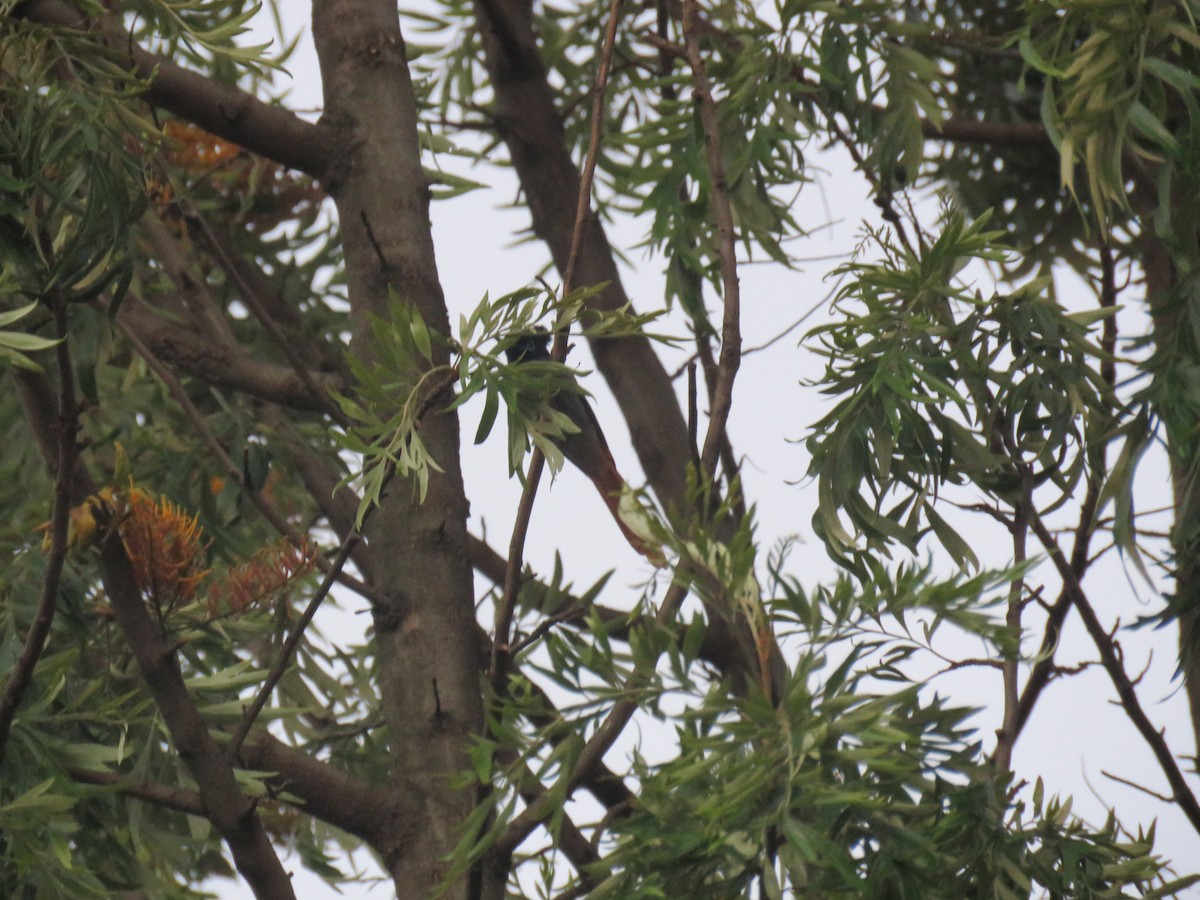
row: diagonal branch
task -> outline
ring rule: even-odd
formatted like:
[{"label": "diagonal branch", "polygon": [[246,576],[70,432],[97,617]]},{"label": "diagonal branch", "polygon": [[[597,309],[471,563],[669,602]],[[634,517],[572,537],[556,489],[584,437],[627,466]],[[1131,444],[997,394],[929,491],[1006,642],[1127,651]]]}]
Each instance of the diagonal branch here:
[{"label": "diagonal branch", "polygon": [[[524,547],[545,459],[537,448],[532,453],[511,539],[502,596],[497,608],[490,672],[492,689],[498,695],[504,690],[510,654],[509,637],[519,589]],[[622,0],[612,0],[600,61],[595,78],[589,147],[578,192],[570,247],[563,277],[563,295],[567,294],[576,287],[575,280],[583,245],[584,230],[590,209],[592,185],[600,146],[605,94],[615,42],[617,25]],[[566,353],[567,336],[564,330],[555,335],[552,358],[562,362]]]},{"label": "diagonal branch", "polygon": [[[187,690],[173,652],[145,605],[120,536],[113,531],[101,541],[99,561],[102,585],[112,605],[116,619],[181,759],[197,784],[206,814],[231,850],[236,867],[258,897],[294,898],[291,884],[257,816],[254,801],[242,794],[229,761],[221,752]],[[44,454],[50,447],[45,435],[54,429],[49,420],[50,406],[28,402],[45,394],[44,378],[34,379],[21,393],[23,404]],[[72,472],[75,494],[92,494],[97,488],[77,460]]]},{"label": "diagonal branch", "polygon": [[70,350],[67,338],[67,313],[65,301],[59,296],[51,302],[59,342],[55,349],[59,375],[58,415],[54,428],[57,447],[53,512],[50,524],[50,549],[39,602],[22,650],[5,683],[3,693],[0,697],[0,761],[3,760],[12,724],[25,693],[32,682],[35,667],[42,654],[53,623],[65,559],[68,548],[70,512],[73,500],[73,480],[78,453],[77,434],[79,425]]},{"label": "diagonal branch", "polygon": [[[579,598],[557,594],[556,601],[568,607],[558,622],[570,627],[587,627],[589,615],[594,615],[606,626],[606,638],[627,642],[635,630],[649,623],[641,618],[631,620],[628,612],[595,603],[584,605]],[[696,651],[697,658],[709,664],[719,672],[731,672],[743,662],[734,641],[728,637],[727,630],[713,626],[723,624],[717,621],[706,629],[700,645]],[[503,586],[507,565],[503,557],[484,541],[473,535],[468,535],[468,552],[473,568],[498,586]],[[541,610],[541,598],[550,596],[550,591],[543,583],[527,579],[522,582],[532,605]],[[676,636],[677,641],[682,642],[684,634],[680,631]]]},{"label": "diagonal branch", "polygon": [[173,319],[190,324],[208,341],[222,346],[237,347],[237,340],[229,320],[211,294],[207,279],[196,276],[194,260],[189,259],[181,245],[181,240],[167,228],[157,210],[151,208],[141,217],[140,226],[148,241],[154,257],[174,286],[175,294],[159,294],[156,299]]},{"label": "diagonal branch", "polygon": [[250,768],[271,773],[266,784],[274,794],[288,793],[304,801],[298,806],[303,812],[360,838],[377,848],[386,845],[395,835],[412,826],[411,808],[418,802],[419,792],[413,791],[411,796],[365,779],[288,745],[261,728],[254,728],[248,735],[242,748],[242,755]]},{"label": "diagonal branch", "polygon": [[1149,746],[1171,786],[1173,799],[1196,830],[1200,833],[1200,803],[1190,788],[1160,730],[1155,727],[1140,705],[1133,682],[1125,671],[1113,638],[1104,628],[1091,605],[1079,580],[1056,540],[1035,510],[1031,510],[1029,524],[1053,562],[1075,607],[1079,612],[1088,632],[1099,651],[1101,662],[1108,674],[1126,714]]},{"label": "diagonal branch", "polygon": [[101,543],[100,566],[103,584],[117,620],[180,757],[197,784],[207,816],[230,848],[236,867],[258,897],[285,898],[295,897],[290,881],[257,815],[255,801],[242,793],[228,758],[222,753],[187,690],[174,653],[148,611],[137,585],[136,577],[119,535],[112,533]]},{"label": "diagonal branch", "polygon": [[[1010,584],[1007,602],[1006,624],[1013,647],[1011,653],[1001,664],[1003,691],[1003,717],[993,758],[997,767],[1002,770],[1010,770],[1013,750],[1019,733],[1020,698],[1019,693],[1019,649],[1021,644],[1025,583],[1023,579],[1016,579]],[[1014,506],[1014,514],[1010,529],[1013,545],[1013,565],[1022,567],[1027,559],[1028,512],[1032,504],[1030,478],[1025,474],[1019,497]]]},{"label": "diagonal branch", "polygon": [[[337,490],[344,474],[338,469],[336,452],[326,456],[317,452],[293,429],[288,421],[275,410],[267,409],[264,420],[271,426],[273,439],[288,457],[292,468],[299,474],[304,485],[317,507],[327,520],[329,526],[338,536],[339,542],[354,529],[359,499],[351,490]],[[367,585],[373,582],[369,557],[357,544],[350,557]],[[353,588],[369,600],[374,592],[361,593],[360,586]]]},{"label": "diagonal branch", "polygon": [[150,80],[146,96],[150,102],[219,136],[290,168],[297,169],[323,182],[332,179],[340,163],[333,128],[307,123],[283,107],[269,105],[230,84],[223,83],[183,68],[132,43],[126,34],[91,21],[74,6],[62,0],[30,0],[17,5],[13,14],[36,24],[84,31],[111,50],[117,62],[133,75]]},{"label": "diagonal branch", "polygon": [[327,390],[318,385],[305,360],[302,350],[294,345],[267,310],[266,305],[235,263],[205,217],[197,210],[193,210],[191,218],[198,223],[210,247],[224,270],[237,287],[240,297],[285,356],[295,372],[297,377],[310,396],[323,398],[325,407],[322,411],[343,428],[350,428],[349,419],[343,414]]},{"label": "diagonal branch", "polygon": [[[559,272],[565,274],[571,254],[582,175],[570,152],[563,122],[534,31],[531,0],[476,0],[475,11],[494,97],[494,116],[531,211],[533,231],[547,246]],[[649,341],[639,336],[590,340],[597,367],[618,402],[645,476],[664,509],[682,511],[686,492],[686,468],[689,457],[686,425],[669,377]],[[614,255],[599,217],[589,209],[584,222],[577,263],[570,282],[577,285],[607,285],[591,302],[599,309],[616,310],[632,306],[622,284]]]},{"label": "diagonal branch", "polygon": [[[638,700],[632,699],[652,672],[656,658],[640,661],[626,682],[621,693],[627,698],[617,702],[581,750],[573,765],[562,790],[555,790],[539,797],[509,823],[494,845],[492,855],[495,860],[505,862],[530,833],[558,808],[564,798],[569,798],[609,750],[627,726],[638,706]],[[672,621],[688,592],[687,584],[677,581],[669,588],[655,617],[656,625],[663,626]]]},{"label": "diagonal branch", "polygon": [[740,293],[735,245],[735,233],[727,179],[725,175],[717,110],[701,52],[698,22],[699,10],[694,0],[684,0],[682,18],[686,56],[692,72],[693,84],[705,144],[706,162],[710,178],[712,207],[716,218],[723,300],[721,343],[707,431],[701,455],[702,473],[714,473],[732,404],[733,385],[741,362]]},{"label": "diagonal branch", "polygon": [[241,392],[297,410],[327,413],[330,392],[346,388],[343,378],[315,372],[311,377],[317,388],[315,395],[293,368],[251,357],[241,349],[208,341],[194,331],[167,321],[130,295],[122,304],[116,319],[132,332],[158,357],[187,374],[213,385]]},{"label": "diagonal branch", "polygon": [[[1031,715],[1041,693],[1050,682],[1056,670],[1054,659],[1063,624],[1071,606],[1072,594],[1065,584],[1058,597],[1050,609],[1043,633],[1038,662],[1033,666],[1021,695],[1011,740],[1015,741]],[[1107,443],[1102,443],[1091,453],[1086,491],[1074,532],[1070,566],[1080,583],[1091,562],[1090,552],[1091,542],[1097,527],[1096,517],[1099,498],[1107,476]],[[1117,376],[1113,358],[1118,338],[1116,316],[1108,315],[1104,321],[1101,345],[1104,356],[1101,366],[1101,375],[1110,390],[1115,389]],[[1101,309],[1113,309],[1116,305],[1118,292],[1115,281],[1115,269],[1112,251],[1108,246],[1101,246],[1102,275],[1099,296]]]},{"label": "diagonal branch", "polygon": [[[721,269],[723,307],[720,345],[714,386],[712,390],[708,425],[700,460],[700,476],[705,484],[716,478],[718,456],[727,445],[726,433],[735,380],[740,367],[742,347],[740,287],[735,246],[736,236],[729,187],[724,167],[718,112],[700,46],[700,13],[696,0],[684,0],[682,18],[686,57],[692,73],[692,83],[705,145],[705,153],[711,192],[710,200],[717,226],[717,250]],[[741,609],[722,609],[716,604],[707,604],[708,608],[728,624],[735,641],[748,630],[758,657],[757,675],[764,690],[776,703],[780,702],[786,676],[786,665],[761,607],[761,599],[756,597],[755,621]],[[755,669],[751,657],[741,668],[745,676]]]}]

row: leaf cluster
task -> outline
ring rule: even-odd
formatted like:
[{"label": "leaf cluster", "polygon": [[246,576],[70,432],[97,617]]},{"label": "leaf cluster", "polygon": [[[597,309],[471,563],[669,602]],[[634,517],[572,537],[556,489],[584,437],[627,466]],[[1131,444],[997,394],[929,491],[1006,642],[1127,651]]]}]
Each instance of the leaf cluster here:
[{"label": "leaf cluster", "polygon": [[[390,320],[372,319],[371,360],[349,353],[348,362],[355,380],[355,394],[338,396],[340,407],[355,425],[342,438],[343,446],[364,459],[358,481],[362,496],[357,519],[360,525],[369,507],[376,504],[394,473],[413,480],[420,498],[425,498],[431,471],[442,471],[419,435],[421,420],[427,414],[454,411],[476,395],[483,395],[483,411],[474,437],[477,445],[489,437],[504,399],[508,412],[510,473],[521,471],[521,462],[531,445],[541,450],[555,472],[562,468],[563,456],[557,445],[563,436],[578,430],[568,417],[549,403],[561,391],[585,393],[568,366],[552,360],[526,360],[516,364],[504,361],[504,352],[519,338],[550,326],[556,333],[580,324],[588,337],[611,338],[640,333],[658,314],[636,314],[626,310],[584,312],[586,301],[604,288],[604,284],[578,289],[560,298],[545,288],[526,288],[490,301],[486,295],[470,315],[461,316],[457,342],[430,330],[416,309],[391,298]],[[457,394],[446,404],[445,394],[457,387]]]},{"label": "leaf cluster", "polygon": [[1087,447],[1107,438],[1116,414],[1116,402],[1097,365],[1106,355],[1088,334],[1091,324],[1116,311],[1069,313],[1054,300],[1046,281],[1034,281],[1012,292],[986,297],[955,280],[969,262],[1000,260],[1006,252],[994,244],[999,233],[986,231],[987,216],[968,224],[952,213],[938,238],[915,254],[881,242],[882,263],[852,262],[839,270],[849,277],[836,298],[837,321],[812,330],[809,346],[828,360],[821,391],[836,399],[833,408],[815,424],[806,444],[812,456],[809,475],[817,480],[820,504],[813,527],[837,559],[863,573],[869,560],[896,543],[914,552],[920,539],[931,530],[960,567],[977,565],[973,551],[934,507],[944,485],[970,485],[1003,507],[1012,507],[1040,484],[1057,489],[1044,508],[1052,508],[1071,494],[1088,467]]},{"label": "leaf cluster", "polygon": [[[152,144],[153,126],[134,111],[133,100],[144,87],[116,64],[108,48],[77,33],[48,31],[20,23],[6,23],[0,52],[0,144],[0,254],[4,259],[5,288],[36,299],[53,291],[69,302],[85,302],[110,289],[119,300],[133,276],[133,225],[146,205],[142,186],[147,159],[140,148]],[[79,60],[69,83],[62,82],[60,62],[67,58]]]},{"label": "leaf cluster", "polygon": [[[788,694],[778,709],[754,701],[732,708],[728,696],[714,690],[682,714],[677,723],[678,754],[665,763],[634,761],[642,792],[632,812],[614,823],[611,852],[593,875],[601,884],[590,896],[653,897],[789,896],[793,892],[834,897],[1020,897],[1041,890],[1052,896],[1122,896],[1129,886],[1149,896],[1168,896],[1189,882],[1164,883],[1152,852],[1153,832],[1128,839],[1111,820],[1096,829],[1070,817],[1070,801],[1046,800],[1040,782],[1029,801],[1017,799],[1005,777],[984,762],[966,721],[970,713],[912,686],[877,694],[874,685],[903,680],[884,644],[855,640],[856,623],[876,612],[849,580],[806,594],[792,578],[777,574],[777,614],[803,623],[808,649],[801,651]],[[983,582],[930,582],[927,571],[909,570],[888,590],[890,612],[976,607]]]},{"label": "leaf cluster", "polygon": [[[599,824],[594,842],[604,857],[583,870],[592,897],[782,897],[797,893],[834,897],[1025,897],[1032,893],[1076,897],[1171,896],[1191,880],[1168,881],[1153,850],[1154,830],[1127,836],[1111,818],[1097,828],[1072,817],[1070,800],[1047,799],[1042,783],[1023,795],[987,761],[968,723],[972,710],[953,707],[905,675],[903,641],[863,627],[884,617],[923,619],[927,639],[946,621],[1007,647],[1003,624],[980,610],[1002,598],[1013,571],[937,581],[927,569],[900,568],[893,581],[877,580],[866,592],[847,577],[808,593],[788,574],[782,555],[772,560],[773,618],[797,637],[797,664],[778,708],[759,695],[736,701],[696,663],[706,624],[698,618],[675,634],[649,626],[641,608],[619,619],[601,617],[590,601],[602,598],[603,580],[588,591],[572,628],[536,629],[537,644],[523,644],[521,665],[490,719],[489,736],[471,750],[475,778],[493,791],[469,824],[455,855],[456,873],[482,857],[523,805],[522,797],[533,784],[563,796],[547,827],[556,845],[566,816],[565,789],[586,735],[593,729],[641,659],[664,658],[656,673],[638,684],[636,698],[643,715],[663,717],[675,727],[673,747],[638,740],[629,773],[640,785],[637,800]],[[528,676],[563,688],[573,701],[555,710]],[[548,595],[570,596],[557,569]],[[542,866],[547,892],[554,882],[555,866]],[[545,859],[538,849],[527,860]]]},{"label": "leaf cluster", "polygon": [[[237,39],[248,32],[250,21],[264,9],[262,0],[138,0],[129,12],[131,32],[138,41],[159,48],[167,58],[184,59],[224,80],[230,80],[248,72],[260,78],[272,69],[282,69],[282,63],[294,48],[294,42],[274,58],[266,55],[271,43],[247,45]],[[279,27],[279,12],[273,2],[270,9]]]}]

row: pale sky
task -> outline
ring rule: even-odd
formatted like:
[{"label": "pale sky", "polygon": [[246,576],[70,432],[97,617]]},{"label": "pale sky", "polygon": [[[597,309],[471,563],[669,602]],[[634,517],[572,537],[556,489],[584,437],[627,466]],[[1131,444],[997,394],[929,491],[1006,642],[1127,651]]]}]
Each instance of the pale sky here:
[{"label": "pale sky", "polygon": [[[1112,701],[1116,697],[1103,670],[1096,668],[1052,686],[1043,695],[1014,755],[1014,767],[1021,778],[1043,777],[1048,794],[1074,795],[1074,813],[1098,825],[1112,805],[1131,830],[1159,818],[1157,852],[1177,861],[1186,874],[1200,857],[1200,839],[1176,809],[1103,776],[1104,771],[1170,792],[1148,748]],[[808,586],[832,579],[836,572],[810,528],[816,490],[802,479],[809,462],[800,440],[821,413],[818,392],[799,383],[820,373],[821,361],[796,343],[816,319],[764,351],[746,356],[738,377],[730,432],[735,449],[746,457],[743,473],[747,497],[756,507],[762,553],[788,534],[800,537],[789,568]],[[529,222],[525,209],[505,209],[515,199],[515,180],[507,171],[481,166],[464,174],[495,187],[433,205],[434,233],[443,285],[454,321],[488,292],[494,297],[529,284],[548,258],[541,244],[511,245]],[[548,571],[558,549],[571,582],[586,586],[612,567],[617,569],[602,602],[619,606],[625,585],[629,604],[651,570],[623,541],[590,484],[569,466],[550,487],[545,480],[538,496],[526,554],[536,571]],[[846,253],[856,244],[861,221],[881,225],[867,185],[840,153],[813,156],[824,173],[801,193],[799,220],[816,234],[791,250],[806,258]],[[822,280],[837,262],[815,261],[791,272],[773,264],[741,267],[745,348],[757,347],[777,335],[830,291],[833,282]],[[463,465],[475,533],[486,532],[494,548],[506,547],[520,490],[516,481],[507,477],[502,423],[482,448],[469,445],[482,407],[477,398],[463,408]],[[1131,675],[1152,659],[1138,690],[1145,709],[1177,751],[1191,752],[1185,699],[1174,676],[1176,630],[1122,631],[1120,640]],[[1094,570],[1087,582],[1099,614],[1109,622],[1117,609],[1124,623],[1160,609],[1160,601],[1109,553],[1106,567]],[[991,748],[999,718],[1000,677],[993,670],[967,669],[934,680],[932,688],[960,704],[986,706],[976,721],[986,750]],[[608,232],[614,244],[625,249],[636,269],[621,272],[627,291],[641,312],[662,305],[662,258],[648,259],[631,248],[644,238],[644,225],[624,223]],[[618,412],[600,376],[585,378],[619,465],[628,480],[640,485],[642,476]],[[311,110],[321,106],[318,68],[307,36],[308,4],[294,4],[295,26],[307,34],[289,68],[295,80],[290,106]],[[393,896],[388,880],[371,890],[352,885],[338,892],[303,870],[293,856],[298,894],[308,899]],[[1011,550],[1003,535],[974,518],[969,539],[986,566],[1007,564]],[[1076,615],[1071,614],[1058,658],[1063,665],[1097,656]],[[1166,494],[1167,471],[1162,458],[1145,462],[1140,482],[1149,494],[1138,506],[1159,506],[1152,493]],[[645,754],[670,751],[671,734],[643,726],[629,733],[641,736]],[[326,635],[346,627],[361,635],[367,616],[343,616],[320,622]],[[979,646],[946,633],[942,651],[951,656],[979,656]],[[225,900],[252,896],[245,885],[213,880],[208,887]],[[615,747],[609,758],[619,771],[629,751],[629,743]],[[586,346],[581,340],[570,362],[589,370]],[[663,353],[669,372],[678,367],[686,352]],[[930,227],[937,208],[930,202],[920,206]],[[1040,633],[1027,637],[1026,652],[1035,652]],[[657,330],[687,333],[669,324]],[[350,597],[350,610],[365,604]]]}]

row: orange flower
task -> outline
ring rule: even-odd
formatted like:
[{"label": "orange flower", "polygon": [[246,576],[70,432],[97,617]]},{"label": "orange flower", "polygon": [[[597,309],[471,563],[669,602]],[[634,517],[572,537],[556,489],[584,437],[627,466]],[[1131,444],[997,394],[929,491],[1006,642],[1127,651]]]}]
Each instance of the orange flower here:
[{"label": "orange flower", "polygon": [[193,172],[202,172],[236,157],[243,149],[238,145],[218,137],[193,124],[177,120],[170,120],[164,126],[164,134],[172,141],[167,156],[170,162]]},{"label": "orange flower", "polygon": [[210,613],[215,616],[223,610],[239,613],[254,605],[258,605],[281,594],[293,581],[311,572],[315,563],[315,553],[304,540],[298,545],[287,539],[259,551],[246,562],[231,568],[224,578],[208,590],[208,602]]},{"label": "orange flower", "polygon": [[204,552],[203,535],[197,516],[190,516],[163,496],[156,500],[141,488],[131,488],[127,498],[127,511],[120,526],[120,532],[140,589],[146,599],[156,604],[162,613],[193,600],[198,583],[209,573],[201,564]]}]

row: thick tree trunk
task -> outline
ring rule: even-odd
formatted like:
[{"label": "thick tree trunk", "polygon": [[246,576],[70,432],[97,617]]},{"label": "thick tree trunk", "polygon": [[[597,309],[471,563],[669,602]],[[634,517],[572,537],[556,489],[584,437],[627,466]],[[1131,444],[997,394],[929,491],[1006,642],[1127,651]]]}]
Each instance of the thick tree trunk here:
[{"label": "thick tree trunk", "polygon": [[[374,589],[382,599],[374,609],[384,712],[392,745],[394,789],[407,795],[410,808],[406,829],[381,848],[400,897],[426,897],[445,873],[444,859],[460,837],[459,826],[474,804],[473,791],[452,787],[453,776],[468,769],[467,737],[480,731],[482,714],[471,573],[466,542],[467,505],[460,472],[458,422],[453,414],[428,414],[421,425],[421,436],[443,471],[431,473],[426,501],[418,502],[410,485],[397,478],[368,522],[366,536]],[[416,109],[395,3],[384,0],[326,0],[314,4],[313,30],[324,80],[325,123],[340,132],[345,161],[344,174],[328,186],[338,209],[344,244],[353,329],[351,348],[362,359],[372,356],[369,316],[386,316],[389,286],[405,301],[414,304],[430,328],[448,335],[449,323],[438,279],[429,221],[429,194],[419,158]],[[466,884],[458,884],[445,897],[466,897]]]},{"label": "thick tree trunk", "polygon": [[[1200,481],[1193,477],[1200,442],[1197,438],[1199,423],[1175,423],[1176,427],[1168,423],[1166,444],[1171,466],[1175,520],[1172,530],[1175,559],[1175,596],[1179,610],[1181,670],[1189,703],[1197,750],[1200,753],[1200,614]],[[1146,237],[1143,242],[1142,264],[1145,274],[1147,298],[1153,319],[1154,331],[1160,342],[1180,327],[1174,294],[1177,287],[1177,274],[1167,246],[1156,237]]]},{"label": "thick tree trunk", "polygon": [[[530,0],[477,0],[476,16],[485,52],[484,60],[495,92],[494,116],[529,205],[534,233],[546,244],[560,273],[566,270],[574,226],[581,176],[567,144],[567,138],[534,33]],[[648,339],[643,336],[594,340],[590,344],[598,369],[611,389],[629,427],[632,442],[649,484],[665,508],[681,508],[686,490],[686,467],[690,458],[687,428],[671,380]],[[630,305],[609,243],[599,218],[590,211],[585,224],[574,287],[607,283],[605,288],[591,303],[610,311]]]}]

